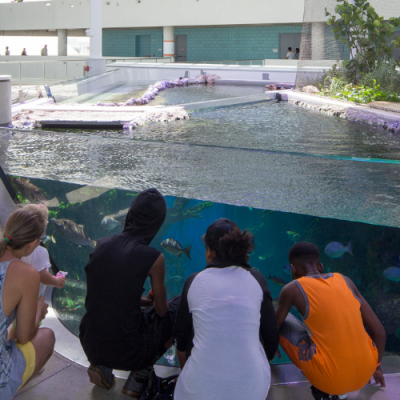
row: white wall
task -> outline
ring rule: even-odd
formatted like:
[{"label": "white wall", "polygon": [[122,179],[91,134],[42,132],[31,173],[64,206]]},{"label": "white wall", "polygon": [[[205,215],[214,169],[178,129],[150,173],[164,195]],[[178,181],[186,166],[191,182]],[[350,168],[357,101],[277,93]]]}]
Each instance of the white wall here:
[{"label": "white wall", "polygon": [[[103,0],[103,28],[133,27],[192,26],[266,24],[289,23],[300,23],[303,19],[303,12],[304,0],[198,0],[141,0],[141,4],[136,0]],[[59,29],[70,29],[89,28],[89,20],[90,4],[89,0],[54,0],[46,1],[0,4],[0,30]],[[50,6],[46,6],[49,2]]]},{"label": "white wall", "polygon": [[[311,21],[325,21],[324,5],[333,10],[336,0],[269,0],[141,0],[140,4],[137,0],[103,0],[103,28],[122,28],[176,26],[206,26],[229,25],[269,24],[302,23],[305,1],[308,6],[306,12],[306,20]],[[0,31],[5,30],[67,29],[85,29],[89,27],[90,0],[50,0],[15,3],[0,3]],[[400,15],[400,1],[392,0],[371,0],[370,2],[376,9],[378,13],[382,14],[387,18]]]}]

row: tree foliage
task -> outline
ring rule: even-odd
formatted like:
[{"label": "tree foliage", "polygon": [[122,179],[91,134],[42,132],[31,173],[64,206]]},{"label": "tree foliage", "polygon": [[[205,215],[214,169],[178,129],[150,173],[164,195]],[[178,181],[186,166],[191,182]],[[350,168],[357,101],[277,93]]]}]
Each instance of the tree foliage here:
[{"label": "tree foliage", "polygon": [[391,60],[393,55],[393,48],[396,47],[400,48],[400,37],[395,37],[390,41],[396,29],[400,24],[400,18],[390,18],[385,21],[383,16],[379,16],[375,10],[367,0],[355,0],[354,5],[349,3],[345,0],[337,0],[337,4],[335,8],[335,15],[331,14],[325,7],[325,13],[328,18],[327,25],[331,26],[336,39],[349,46],[351,54],[355,54],[350,61],[346,62],[345,67],[349,77],[353,82],[357,82],[360,76],[373,70],[377,64],[385,60]]}]

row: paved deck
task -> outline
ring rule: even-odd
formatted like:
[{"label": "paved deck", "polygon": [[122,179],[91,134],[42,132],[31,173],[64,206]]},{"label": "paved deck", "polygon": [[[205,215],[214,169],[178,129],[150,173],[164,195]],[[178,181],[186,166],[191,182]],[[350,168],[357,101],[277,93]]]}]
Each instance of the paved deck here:
[{"label": "paved deck", "polygon": [[[121,393],[124,380],[118,378],[115,386],[109,391],[98,388],[89,382],[86,372],[86,368],[67,359],[55,352],[49,361],[44,372],[35,378],[17,394],[16,399],[21,400],[102,400],[109,399],[126,400],[130,398]],[[267,400],[312,400],[309,388],[310,384],[302,376],[293,365],[272,366],[272,385]],[[382,367],[385,372],[387,387],[383,388],[372,385],[368,385],[359,391],[348,394],[348,400],[394,400],[400,398],[400,373],[395,373],[400,370],[400,357],[396,356],[384,357]],[[161,376],[167,376],[175,373],[176,368],[160,367],[156,366],[156,372]],[[251,400],[250,394],[248,398],[243,400]]]}]

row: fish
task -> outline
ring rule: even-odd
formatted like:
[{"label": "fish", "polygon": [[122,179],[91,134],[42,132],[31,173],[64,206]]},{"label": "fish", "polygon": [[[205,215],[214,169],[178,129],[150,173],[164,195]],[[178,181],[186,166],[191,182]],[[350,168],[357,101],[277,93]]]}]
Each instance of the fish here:
[{"label": "fish", "polygon": [[292,264],[289,263],[285,264],[282,268],[283,272],[284,272],[289,275],[291,275],[291,265]]},{"label": "fish", "polygon": [[[270,245],[272,246],[268,248],[265,253],[260,255],[258,258],[262,261],[266,260],[266,259],[271,257],[275,254],[277,246],[278,245]],[[252,240],[252,244],[255,245],[255,236],[253,236]]]},{"label": "fish", "polygon": [[299,233],[291,231],[287,231],[288,238],[294,242],[297,243],[295,242],[299,241],[299,239],[301,235]]},{"label": "fish", "polygon": [[161,242],[161,246],[169,253],[175,255],[179,257],[183,254],[184,254],[190,259],[191,259],[190,254],[191,246],[186,247],[188,248],[183,248],[180,244],[179,242],[174,239],[170,238],[167,239]]},{"label": "fish", "polygon": [[342,258],[344,257],[344,253],[347,252],[351,255],[353,255],[351,242],[351,240],[345,248],[341,243],[337,242],[332,242],[327,245],[324,250],[324,251],[331,259],[336,258]]},{"label": "fish", "polygon": [[206,208],[210,207],[214,205],[214,202],[207,201],[196,205],[192,207],[187,210],[177,212],[172,208],[167,209],[167,216],[165,221],[165,225],[170,225],[178,222],[182,222],[187,219],[194,218],[203,218],[199,213]]},{"label": "fish", "polygon": [[209,201],[204,201],[194,206],[183,212],[183,215],[187,215],[188,214],[192,216],[192,217],[203,218],[198,214],[205,209],[213,206],[214,204],[213,202]]},{"label": "fish", "polygon": [[47,248],[45,249],[49,249],[51,242],[56,243],[56,240],[53,234],[51,236],[47,236],[46,234],[46,238],[42,241],[43,245]]},{"label": "fish", "polygon": [[385,270],[383,272],[384,277],[391,281],[400,282],[400,268],[398,267],[393,267],[395,266],[388,268]]},{"label": "fish", "polygon": [[278,285],[283,286],[287,284],[289,282],[286,282],[283,278],[275,276],[273,276],[269,275],[267,279],[269,279],[274,283]]},{"label": "fish", "polygon": [[174,203],[174,204],[173,208],[176,213],[183,211],[187,206],[190,203],[191,199],[181,198],[183,197],[177,197]]},{"label": "fish", "polygon": [[101,222],[102,227],[106,230],[111,230],[117,227],[118,226],[122,226],[122,222],[121,221],[117,221],[114,217],[110,216],[105,216]]},{"label": "fish", "polygon": [[79,246],[89,246],[93,248],[96,246],[96,241],[90,239],[85,230],[83,225],[79,225],[73,221],[66,219],[54,219],[54,218],[50,220],[55,224],[57,232],[62,236],[68,241]]},{"label": "fish", "polygon": [[9,178],[10,182],[14,185],[21,194],[24,197],[32,203],[36,204],[48,202],[46,198],[42,192],[38,187],[31,183],[29,179],[21,178],[15,178],[11,176]]},{"label": "fish", "polygon": [[120,225],[122,228],[125,224],[125,222],[127,214],[129,210],[129,208],[128,208],[121,210],[116,213],[108,215],[107,215],[102,219],[101,224],[103,228],[107,230],[111,230]]}]

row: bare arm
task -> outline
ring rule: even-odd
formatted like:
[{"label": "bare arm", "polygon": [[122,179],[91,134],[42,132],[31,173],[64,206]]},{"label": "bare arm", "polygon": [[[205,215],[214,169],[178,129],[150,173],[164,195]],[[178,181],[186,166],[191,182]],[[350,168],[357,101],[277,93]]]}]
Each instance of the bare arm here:
[{"label": "bare arm", "polygon": [[281,327],[286,318],[289,313],[291,307],[294,305],[293,300],[293,287],[294,283],[292,282],[287,285],[283,287],[280,293],[278,301],[278,305],[275,311],[277,320],[278,327]]},{"label": "bare arm", "polygon": [[60,276],[56,277],[50,274],[46,268],[45,268],[39,272],[40,276],[40,281],[43,285],[52,286],[59,288],[63,288],[65,284],[65,278],[64,276]]},{"label": "bare arm", "polygon": [[[361,303],[360,311],[362,316],[362,320],[378,350],[378,364],[382,361],[383,354],[385,349],[386,339],[386,333],[384,328],[382,324],[368,303],[363,297],[355,285],[350,278],[344,277],[347,282],[350,286],[356,296],[360,299]],[[386,386],[381,368],[378,366],[374,376],[376,383],[380,383],[382,386]]]},{"label": "bare arm", "polygon": [[32,267],[24,268],[24,275],[20,274],[20,286],[22,293],[21,299],[17,307],[16,322],[16,337],[19,343],[24,344],[32,340],[36,335],[41,319],[41,311],[39,306],[38,308],[38,298],[40,277],[38,271]]},{"label": "bare arm", "polygon": [[185,351],[181,351],[177,350],[177,352],[176,352],[180,368],[183,369],[186,362],[186,358],[187,352]]},{"label": "bare arm", "polygon": [[150,277],[154,301],[154,307],[156,312],[160,317],[164,317],[168,310],[168,306],[166,294],[166,290],[164,282],[165,272],[164,258],[163,254],[161,254],[151,268],[149,272]]}]

